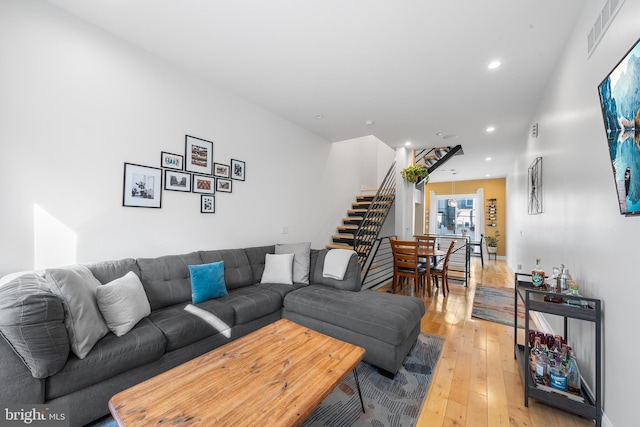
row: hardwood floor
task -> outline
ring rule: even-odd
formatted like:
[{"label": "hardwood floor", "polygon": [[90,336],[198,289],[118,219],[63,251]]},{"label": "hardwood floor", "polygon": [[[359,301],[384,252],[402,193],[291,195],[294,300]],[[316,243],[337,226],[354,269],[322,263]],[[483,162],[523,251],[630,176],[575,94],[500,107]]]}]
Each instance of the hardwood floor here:
[{"label": "hardwood floor", "polygon": [[[427,307],[427,312],[423,318],[421,326],[423,332],[445,338],[445,343],[426,399],[416,426],[533,426],[549,427],[556,426],[592,426],[592,421],[530,399],[528,408],[524,406],[523,389],[513,352],[513,327],[470,317],[476,283],[497,286],[513,287],[513,274],[504,260],[485,261],[484,270],[478,258],[472,258],[471,277],[468,288],[451,280],[449,293],[445,300],[437,289],[430,299],[425,292],[416,295],[423,299]],[[411,295],[413,286],[406,283],[397,293]],[[519,329],[521,343],[525,331]],[[388,290],[385,285],[380,291]]]}]

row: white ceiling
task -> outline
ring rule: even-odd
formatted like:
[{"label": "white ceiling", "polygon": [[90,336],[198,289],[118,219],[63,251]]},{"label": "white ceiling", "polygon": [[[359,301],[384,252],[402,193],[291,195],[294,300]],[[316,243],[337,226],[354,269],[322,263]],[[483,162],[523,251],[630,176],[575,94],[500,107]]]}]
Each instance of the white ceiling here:
[{"label": "white ceiling", "polygon": [[[455,157],[431,177],[432,182],[451,180],[451,168],[457,169],[456,180],[505,176],[529,134],[535,108],[586,0],[164,0],[47,0],[109,32],[245,98],[333,142],[372,134],[393,148],[410,141],[418,148],[462,144],[465,155]],[[488,63],[500,59],[502,67],[488,71]],[[446,141],[436,133],[458,136]],[[488,134],[484,129],[495,125],[495,132]],[[374,120],[373,126],[364,125],[365,120]]]}]

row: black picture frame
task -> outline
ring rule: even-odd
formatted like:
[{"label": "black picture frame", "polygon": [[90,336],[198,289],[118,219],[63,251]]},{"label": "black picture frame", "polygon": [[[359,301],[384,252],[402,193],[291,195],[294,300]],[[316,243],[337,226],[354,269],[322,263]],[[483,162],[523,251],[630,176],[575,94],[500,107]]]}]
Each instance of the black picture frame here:
[{"label": "black picture frame", "polygon": [[202,175],[213,175],[213,142],[187,135],[185,137],[185,170]]},{"label": "black picture frame", "polygon": [[200,194],[214,194],[216,191],[216,187],[215,178],[211,176],[198,175],[194,174],[192,176],[192,192]]},{"label": "black picture frame", "polygon": [[228,165],[223,164],[219,163],[214,163],[214,171],[213,175],[217,177],[225,178],[229,178],[230,172],[230,166]]},{"label": "black picture frame", "polygon": [[216,178],[216,192],[232,193],[232,181],[231,179],[223,178]]},{"label": "black picture frame", "polygon": [[537,157],[532,163],[528,169],[528,214],[531,215],[540,214],[544,212],[543,207],[542,180],[542,157]]},{"label": "black picture frame", "polygon": [[208,195],[202,194],[201,197],[201,213],[215,213],[215,196],[213,195]]},{"label": "black picture frame", "polygon": [[161,208],[162,198],[162,169],[158,168],[124,162],[123,193],[123,206],[130,207]]},{"label": "black picture frame", "polygon": [[165,169],[164,184],[164,189],[170,191],[187,192],[191,192],[192,178],[190,173],[183,172],[169,169]]},{"label": "black picture frame", "polygon": [[230,170],[231,174],[231,179],[242,181],[245,181],[246,167],[246,163],[243,161],[235,159],[231,159],[231,166]]},{"label": "black picture frame", "polygon": [[179,170],[184,170],[184,156],[182,155],[161,151],[161,167],[166,169]]}]

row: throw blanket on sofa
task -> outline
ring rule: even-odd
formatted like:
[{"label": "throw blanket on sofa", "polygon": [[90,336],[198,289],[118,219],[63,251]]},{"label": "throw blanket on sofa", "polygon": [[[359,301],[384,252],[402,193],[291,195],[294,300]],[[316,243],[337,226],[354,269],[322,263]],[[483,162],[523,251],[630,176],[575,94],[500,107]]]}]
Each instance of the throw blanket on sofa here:
[{"label": "throw blanket on sofa", "polygon": [[323,269],[323,277],[327,277],[339,280],[343,280],[351,256],[355,254],[355,251],[342,249],[333,249],[327,252]]}]

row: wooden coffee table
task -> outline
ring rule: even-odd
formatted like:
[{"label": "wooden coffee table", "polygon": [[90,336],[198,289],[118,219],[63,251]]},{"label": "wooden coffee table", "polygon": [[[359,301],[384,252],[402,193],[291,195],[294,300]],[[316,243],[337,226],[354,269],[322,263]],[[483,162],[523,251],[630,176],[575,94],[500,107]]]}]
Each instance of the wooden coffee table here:
[{"label": "wooden coffee table", "polygon": [[364,349],[319,333],[287,320],[282,319],[115,395],[109,402],[109,408],[114,418],[120,426],[186,425],[223,426],[292,426],[301,424],[352,369],[357,380],[356,365],[363,359]]}]

